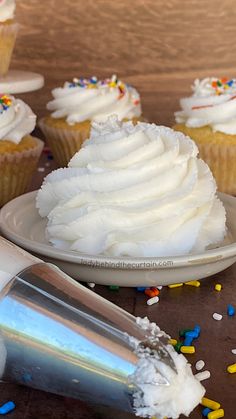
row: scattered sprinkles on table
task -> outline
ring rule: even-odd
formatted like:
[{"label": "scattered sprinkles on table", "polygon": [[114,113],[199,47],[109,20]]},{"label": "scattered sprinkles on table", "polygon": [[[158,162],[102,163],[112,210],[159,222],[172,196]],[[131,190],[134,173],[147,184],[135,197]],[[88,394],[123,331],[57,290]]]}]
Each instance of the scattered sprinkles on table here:
[{"label": "scattered sprinkles on table", "polygon": [[213,400],[209,399],[205,397],[203,397],[201,402],[202,406],[206,407],[214,411],[215,410],[221,409],[219,408],[221,407],[220,403],[217,402]]},{"label": "scattered sprinkles on table", "polygon": [[231,374],[236,373],[236,363],[231,365],[230,364],[227,368],[227,371]]},{"label": "scattered sprinkles on table", "polygon": [[198,287],[196,288],[200,287],[201,284],[200,281],[196,280],[192,280],[192,281],[185,282],[185,285],[196,287]]},{"label": "scattered sprinkles on table", "polygon": [[16,407],[14,402],[13,401],[9,401],[7,402],[1,406],[0,407],[0,415],[5,415],[9,413],[15,409],[15,407]]},{"label": "scattered sprinkles on table", "polygon": [[219,321],[221,321],[223,317],[222,314],[215,312],[214,312],[212,316],[214,320]]},{"label": "scattered sprinkles on table", "polygon": [[195,373],[195,377],[199,382],[200,380],[200,382],[210,378],[211,376],[211,375],[210,371],[206,370],[199,372],[196,374]]},{"label": "scattered sprinkles on table", "polygon": [[[90,79],[84,78],[74,78],[72,82],[68,84],[70,89],[71,88],[75,88],[77,87],[87,89],[102,89],[100,88],[109,89],[118,88],[119,96],[118,94],[118,99],[122,99],[127,89],[127,85],[117,78],[119,77],[113,74],[111,78],[107,78],[103,80],[99,80],[96,76],[91,77]],[[132,92],[132,97],[134,105],[136,105],[140,104],[140,100],[139,96],[134,93],[136,92]]]},{"label": "scattered sprinkles on table", "polygon": [[194,339],[198,339],[199,335],[200,335],[201,329],[199,325],[194,325],[196,326],[192,329],[184,329],[179,331],[179,340],[171,339],[170,339],[169,343],[173,345],[175,350],[179,353],[181,352],[187,354],[194,354],[195,352],[195,346],[192,345]]},{"label": "scattered sprinkles on table", "polygon": [[136,291],[144,293],[147,297],[149,297],[146,303],[147,303],[148,306],[150,306],[159,302],[159,297],[160,291],[162,288],[162,286],[157,286],[159,287],[136,287]]},{"label": "scattered sprinkles on table", "polygon": [[196,362],[195,367],[197,371],[201,371],[204,367],[205,366],[205,362],[202,360],[200,360]]},{"label": "scattered sprinkles on table", "polygon": [[0,94],[0,114],[2,113],[12,106],[12,101],[11,97],[5,94]]},{"label": "scattered sprinkles on table", "polygon": [[234,316],[235,314],[235,308],[230,304],[228,304],[227,308],[227,312],[228,316]]}]

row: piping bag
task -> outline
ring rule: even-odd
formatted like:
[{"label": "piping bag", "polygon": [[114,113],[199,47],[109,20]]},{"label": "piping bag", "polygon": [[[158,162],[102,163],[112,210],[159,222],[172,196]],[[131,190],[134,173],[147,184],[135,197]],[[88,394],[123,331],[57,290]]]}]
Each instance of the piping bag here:
[{"label": "piping bag", "polygon": [[12,382],[53,393],[82,400],[86,402],[104,405],[130,412],[143,417],[153,416],[178,418],[181,413],[188,415],[200,401],[205,391],[201,384],[194,378],[190,366],[184,356],[177,354],[168,342],[168,336],[146,318],[142,319],[135,317],[73,280],[52,264],[45,263],[4,239],[0,237],[0,377],[2,381]]}]

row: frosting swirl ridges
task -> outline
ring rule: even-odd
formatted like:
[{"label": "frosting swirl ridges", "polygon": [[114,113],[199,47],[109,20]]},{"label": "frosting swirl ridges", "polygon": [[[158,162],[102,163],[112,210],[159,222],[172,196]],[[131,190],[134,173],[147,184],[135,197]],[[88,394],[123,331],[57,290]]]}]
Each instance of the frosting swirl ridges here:
[{"label": "frosting swirl ridges", "polygon": [[196,128],[208,125],[215,131],[219,131],[224,133],[233,135],[236,134],[236,79],[229,79],[224,78],[220,79],[214,77],[210,78],[206,78],[201,81],[197,79],[192,87],[193,91],[193,95],[190,97],[180,99],[180,105],[182,110],[175,113],[176,122],[185,124],[188,127]]},{"label": "frosting swirl ridges", "polygon": [[130,122],[122,124],[114,118],[110,118],[106,124],[93,124],[91,136],[84,144],[81,150],[73,156],[67,168],[57,170],[47,176],[37,197],[37,206],[41,216],[48,217],[47,234],[51,243],[57,247],[93,254],[104,254],[116,256],[165,256],[182,254],[204,250],[209,245],[223,239],[225,231],[225,212],[221,203],[215,196],[216,185],[208,166],[197,157],[198,150],[194,142],[183,134],[164,127],[153,124],[139,123],[135,126]]},{"label": "frosting swirl ridges", "polygon": [[74,79],[72,83],[66,82],[62,88],[57,88],[52,91],[53,100],[48,103],[47,108],[52,112],[51,116],[54,118],[65,118],[68,124],[73,124],[85,121],[105,121],[109,115],[116,114],[120,120],[139,117],[141,113],[140,97],[136,89],[120,81],[115,75],[110,78],[103,80],[99,80],[95,77],[88,79]]},{"label": "frosting swirl ridges", "polygon": [[20,142],[23,137],[29,134],[34,130],[36,123],[36,115],[32,111],[30,107],[23,101],[12,96],[6,95],[0,95],[0,140],[7,140],[17,144]]}]

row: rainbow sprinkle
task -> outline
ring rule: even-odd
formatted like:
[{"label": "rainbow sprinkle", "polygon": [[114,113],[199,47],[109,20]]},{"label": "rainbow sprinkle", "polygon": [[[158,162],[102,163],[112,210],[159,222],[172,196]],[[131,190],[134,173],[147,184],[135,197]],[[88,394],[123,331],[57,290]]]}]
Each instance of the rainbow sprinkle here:
[{"label": "rainbow sprinkle", "polygon": [[[72,82],[68,84],[69,88],[73,88],[78,87],[88,89],[109,88],[118,88],[118,99],[122,99],[127,89],[128,85],[125,85],[121,80],[120,81],[116,75],[112,75],[112,77],[111,78],[107,78],[103,80],[99,80],[96,76],[91,77],[90,79],[84,78],[74,78]],[[133,95],[133,101],[134,105],[138,105],[140,102],[140,98]]]},{"label": "rainbow sprinkle", "polygon": [[0,94],[0,114],[7,110],[12,104],[12,100],[9,96],[4,94]]},{"label": "rainbow sprinkle", "polygon": [[230,88],[235,88],[236,90],[236,79],[232,79],[228,80],[227,78],[220,78],[222,79],[217,79],[212,81],[211,85],[215,90],[217,95],[220,95],[226,92],[226,90]]}]

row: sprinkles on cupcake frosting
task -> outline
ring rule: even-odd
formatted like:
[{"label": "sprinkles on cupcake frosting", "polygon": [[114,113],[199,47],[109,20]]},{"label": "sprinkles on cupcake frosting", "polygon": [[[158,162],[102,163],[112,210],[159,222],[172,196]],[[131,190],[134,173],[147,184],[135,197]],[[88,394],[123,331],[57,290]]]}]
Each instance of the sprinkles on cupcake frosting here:
[{"label": "sprinkles on cupcake frosting", "polygon": [[[78,87],[88,89],[109,88],[118,88],[119,92],[118,100],[119,99],[121,99],[124,95],[126,91],[127,87],[116,75],[112,75],[111,78],[107,78],[103,80],[98,80],[97,76],[93,76],[89,79],[85,78],[74,78],[72,82],[70,83],[69,84],[69,88],[73,88]],[[133,102],[136,106],[140,103],[140,99],[134,95],[132,95],[133,97]]]},{"label": "sprinkles on cupcake frosting", "polygon": [[217,95],[220,95],[224,93],[230,88],[236,88],[236,79],[232,79],[222,78],[220,79],[212,80],[211,85],[215,90]]},{"label": "sprinkles on cupcake frosting", "polygon": [[[232,79],[222,78],[218,79],[213,77],[211,78],[206,78],[202,80],[196,79],[192,87],[193,93],[194,91],[193,97],[208,97],[215,96],[226,95],[226,101],[236,100],[236,79]],[[215,106],[212,104],[204,104],[202,105],[192,106],[191,110],[196,110],[205,108],[209,108]]]},{"label": "sprinkles on cupcake frosting", "polygon": [[4,94],[0,94],[0,114],[2,113],[9,108],[12,104],[12,100],[9,96]]}]

